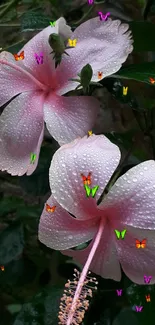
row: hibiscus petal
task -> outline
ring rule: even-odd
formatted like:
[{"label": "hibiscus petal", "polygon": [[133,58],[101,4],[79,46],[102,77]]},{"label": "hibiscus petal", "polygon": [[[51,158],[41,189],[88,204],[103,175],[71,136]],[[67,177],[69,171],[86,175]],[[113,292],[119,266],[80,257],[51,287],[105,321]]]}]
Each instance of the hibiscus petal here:
[{"label": "hibiscus petal", "polygon": [[[155,283],[155,232],[151,230],[144,230],[133,227],[127,227],[127,231],[124,240],[117,240],[116,244],[117,248],[117,254],[123,270],[128,277],[134,282],[138,284],[144,284],[144,275],[152,275],[151,284]],[[137,239],[140,241],[147,238],[146,244],[146,248],[136,248],[135,241]]]},{"label": "hibiscus petal", "polygon": [[[121,279],[121,270],[120,266],[116,249],[114,243],[114,241],[112,241],[112,232],[108,224],[106,224],[103,233],[102,237],[91,264],[89,268],[91,271],[103,277],[104,278],[112,279],[116,281],[120,281]],[[94,242],[95,238],[94,238],[92,242],[90,243],[86,249],[73,251],[74,250],[61,250],[62,254],[70,256],[83,265],[85,265],[87,259]]]},{"label": "hibiscus petal", "polygon": [[[28,176],[35,170],[37,165],[41,142],[42,142],[43,134],[44,123],[43,118],[43,105],[44,97],[41,93],[37,92],[30,92],[21,94],[12,101],[4,110],[0,118],[0,169],[4,171],[5,170],[12,175],[17,175],[22,176],[27,172]],[[38,154],[34,164],[31,164],[30,159],[30,153]]]},{"label": "hibiscus petal", "polygon": [[98,81],[98,71],[104,72],[103,73],[102,79],[118,71],[121,67],[123,62],[125,62],[130,52],[132,52],[133,48],[132,44],[133,42],[130,35],[130,32],[125,33],[128,29],[128,24],[121,24],[121,20],[114,20],[114,21],[109,18],[107,21],[101,22],[98,16],[85,22],[78,27],[77,27],[72,36],[72,39],[77,39],[77,43],[75,47],[67,50],[69,57],[66,57],[62,63],[64,66],[65,71],[69,65],[72,72],[72,78],[77,78],[77,73],[79,73],[84,66],[89,63],[92,67],[93,71],[93,81]]},{"label": "hibiscus petal", "polygon": [[14,65],[15,68],[19,66],[19,62],[15,61],[14,57],[11,53],[4,51],[0,53],[0,106],[1,106],[11,99],[14,96],[22,92],[24,92],[37,89],[38,88],[36,84],[29,78],[29,76],[24,73],[24,70],[19,71],[3,63],[1,63],[3,61],[1,60],[6,61]]},{"label": "hibiscus petal", "polygon": [[63,209],[54,198],[52,194],[48,200],[47,199],[47,204],[51,206],[56,206],[55,212],[46,212],[46,204],[45,206],[40,219],[39,228],[39,240],[47,246],[53,249],[65,249],[73,247],[81,244],[91,239],[95,234],[97,230],[97,220],[85,221],[80,221],[70,216],[68,212]]},{"label": "hibiscus petal", "polygon": [[84,136],[93,126],[95,122],[94,121],[97,115],[99,108],[99,102],[94,98],[86,96],[78,96],[66,97],[54,96],[53,94],[49,94],[45,101],[44,108],[44,115],[47,128],[51,135],[57,140],[60,145],[67,143],[73,140],[79,136]]},{"label": "hibiscus petal", "polygon": [[64,17],[60,17],[56,22],[56,33],[58,33],[65,41],[69,39],[72,35],[72,32],[71,27],[66,24],[66,21]]},{"label": "hibiscus petal", "polygon": [[[81,219],[92,218],[101,214],[97,207],[96,202],[100,196],[115,170],[118,165],[120,157],[120,152],[118,147],[112,143],[109,139],[102,135],[97,136],[93,135],[89,137],[86,136],[81,139],[77,139],[73,142],[65,145],[58,149],[54,155],[51,164],[49,174],[50,186],[54,197],[59,203],[63,207],[78,218]],[[90,187],[99,186],[99,188],[94,198],[85,196],[86,195],[81,174],[82,172],[86,177],[90,171],[92,174],[92,183]]]},{"label": "hibiscus petal", "polygon": [[140,228],[155,229],[155,161],[151,160],[142,163],[132,168],[126,173],[118,179],[109,192],[105,198],[98,207],[98,208],[103,210],[107,209],[107,212],[112,224],[121,223],[124,228],[127,225]]},{"label": "hibiscus petal", "polygon": [[[54,28],[50,26],[44,29],[34,37],[27,43],[24,46],[21,50],[22,51],[24,50],[25,57],[21,64],[23,64],[23,68],[24,68],[34,75],[39,81],[47,85],[52,88],[55,88],[57,84],[57,79],[55,67],[55,60],[53,60],[52,48],[50,46],[48,40],[50,34],[55,33],[59,33],[65,38],[70,37],[72,33],[70,27],[66,25],[66,20],[62,17],[56,21],[56,24]],[[35,57],[35,53],[36,53],[40,56],[41,51],[43,54],[43,64],[38,64]]]}]

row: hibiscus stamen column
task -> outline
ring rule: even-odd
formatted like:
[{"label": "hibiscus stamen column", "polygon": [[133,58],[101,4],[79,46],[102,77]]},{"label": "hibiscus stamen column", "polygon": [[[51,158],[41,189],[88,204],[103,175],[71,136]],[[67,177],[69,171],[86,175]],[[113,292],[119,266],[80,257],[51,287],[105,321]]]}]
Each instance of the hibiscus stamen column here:
[{"label": "hibiscus stamen column", "polygon": [[[77,285],[73,299],[70,295],[70,297],[65,294],[63,298],[61,298],[61,301],[65,301],[65,308],[62,302],[60,305],[60,309],[59,318],[60,322],[59,324],[71,325],[72,324],[79,324],[82,320],[84,316],[85,311],[81,309],[89,309],[87,308],[89,305],[88,300],[85,300],[86,296],[92,296],[92,290],[87,288],[83,292],[81,297],[80,296],[84,286],[89,282],[98,283],[96,282],[95,282],[95,278],[90,279],[92,280],[87,280],[87,275],[91,263],[98,246],[102,235],[105,223],[105,219],[101,218],[98,231],[95,237],[94,243],[92,247],[80,277],[78,282],[76,281],[71,282],[73,281],[68,280],[66,287],[72,288],[74,282],[74,287],[77,283]],[[81,308],[80,312],[79,313],[77,312],[77,308]],[[71,294],[73,290],[69,289],[69,293]],[[83,303],[81,298],[80,297],[84,298]],[[75,270],[77,274],[79,272]],[[67,314],[67,319],[66,316],[66,312]]]},{"label": "hibiscus stamen column", "polygon": [[0,59],[0,63],[10,67],[16,70],[17,71],[21,72],[29,77],[29,79],[31,79],[38,87],[39,88],[44,91],[47,91],[48,89],[48,87],[47,86],[43,84],[38,80],[30,73],[21,67],[14,64],[10,62]]}]

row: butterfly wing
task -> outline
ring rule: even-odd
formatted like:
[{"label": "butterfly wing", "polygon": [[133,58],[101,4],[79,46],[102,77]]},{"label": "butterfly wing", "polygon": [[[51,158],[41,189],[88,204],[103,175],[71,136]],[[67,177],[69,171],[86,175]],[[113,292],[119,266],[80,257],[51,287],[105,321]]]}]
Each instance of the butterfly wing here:
[{"label": "butterfly wing", "polygon": [[91,175],[92,173],[90,171],[87,177],[87,184],[90,185],[91,183]]},{"label": "butterfly wing", "polygon": [[115,229],[114,231],[115,231],[117,239],[121,238],[120,237],[120,231],[119,231]]},{"label": "butterfly wing", "polygon": [[84,185],[84,186],[86,193],[87,197],[89,197],[91,192],[91,188],[87,185]]},{"label": "butterfly wing", "polygon": [[72,42],[72,46],[74,46],[75,48],[77,41],[77,39],[74,39]]},{"label": "butterfly wing", "polygon": [[91,136],[92,134],[92,130],[88,131],[88,136]]},{"label": "butterfly wing", "polygon": [[46,204],[46,211],[49,212],[54,212],[56,207],[56,206],[51,207],[50,205]]},{"label": "butterfly wing", "polygon": [[121,232],[121,236],[123,240],[124,238],[126,233],[126,229],[125,229]]},{"label": "butterfly wing", "polygon": [[20,54],[20,58],[23,59],[24,59],[24,52],[23,50]]},{"label": "butterfly wing", "polygon": [[141,246],[141,242],[140,241],[136,239],[135,246],[136,244],[136,248],[140,248]]},{"label": "butterfly wing", "polygon": [[99,187],[98,185],[93,188],[91,190],[92,197],[94,198]]},{"label": "butterfly wing", "polygon": [[84,185],[87,185],[87,177],[85,175],[81,174],[81,175],[83,182]]},{"label": "butterfly wing", "polygon": [[18,60],[18,55],[17,54],[13,54],[16,61]]},{"label": "butterfly wing", "polygon": [[154,84],[155,83],[155,79],[154,79],[150,77],[151,78],[149,78],[151,83]]},{"label": "butterfly wing", "polygon": [[34,163],[36,159],[36,154],[32,153],[30,153],[30,163]]},{"label": "butterfly wing", "polygon": [[34,162],[33,161],[33,153],[30,153],[30,163]]},{"label": "butterfly wing", "polygon": [[141,242],[141,248],[145,248],[146,246],[146,239],[143,239]]}]

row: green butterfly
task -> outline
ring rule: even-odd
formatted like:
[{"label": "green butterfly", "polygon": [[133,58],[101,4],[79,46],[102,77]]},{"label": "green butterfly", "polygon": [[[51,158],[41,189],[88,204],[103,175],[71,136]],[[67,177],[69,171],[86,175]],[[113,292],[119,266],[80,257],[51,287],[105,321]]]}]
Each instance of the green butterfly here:
[{"label": "green butterfly", "polygon": [[115,229],[114,231],[115,231],[117,238],[118,239],[122,238],[123,240],[124,238],[126,233],[126,229],[125,229],[121,232]]},{"label": "green butterfly", "polygon": [[86,193],[87,197],[91,196],[89,195],[91,194],[94,199],[96,193],[99,188],[99,186],[98,185],[93,188],[91,188],[87,185],[84,185],[84,186]]},{"label": "green butterfly", "polygon": [[33,163],[33,165],[36,159],[36,154],[32,153],[30,153],[30,163]]},{"label": "green butterfly", "polygon": [[54,27],[56,23],[56,21],[52,22],[50,22],[51,27]]}]

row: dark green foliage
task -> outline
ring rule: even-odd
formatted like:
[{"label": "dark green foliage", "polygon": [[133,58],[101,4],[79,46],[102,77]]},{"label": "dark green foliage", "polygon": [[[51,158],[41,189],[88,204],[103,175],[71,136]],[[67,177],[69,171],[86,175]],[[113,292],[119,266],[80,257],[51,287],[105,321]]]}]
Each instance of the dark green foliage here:
[{"label": "dark green foliage", "polygon": [[38,9],[39,10],[30,10],[22,15],[21,24],[21,30],[25,32],[26,31],[41,30],[49,26],[51,18],[51,17],[45,14],[43,14],[42,10]]},{"label": "dark green foliage", "polygon": [[31,324],[40,325],[57,325],[58,323],[57,315],[58,315],[60,299],[62,295],[63,291],[63,290],[56,287],[52,287],[47,290],[44,290],[36,295],[31,301],[32,302],[26,303],[24,304],[13,325],[33,325]]},{"label": "dark green foliage", "polygon": [[1,230],[0,237],[0,265],[5,265],[7,264],[16,258],[21,254],[22,254],[24,246],[24,236],[23,225],[20,223],[16,223],[17,222],[14,223],[2,231]]},{"label": "dark green foliage", "polygon": [[151,84],[150,79],[150,77],[154,79],[155,79],[155,62],[144,62],[144,63],[132,65],[126,67],[121,69],[115,76],[124,79],[131,79],[147,83],[153,87],[155,87],[155,84]]}]

